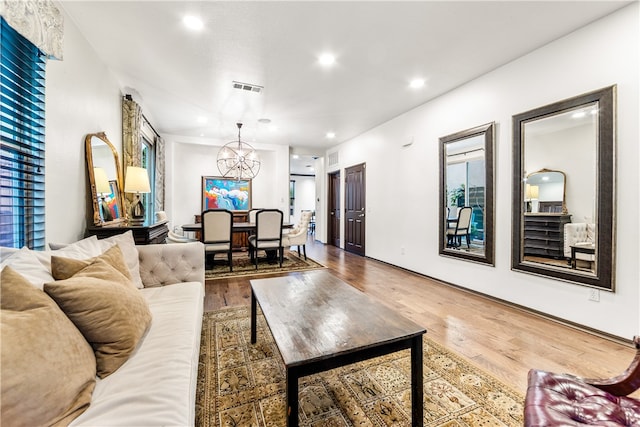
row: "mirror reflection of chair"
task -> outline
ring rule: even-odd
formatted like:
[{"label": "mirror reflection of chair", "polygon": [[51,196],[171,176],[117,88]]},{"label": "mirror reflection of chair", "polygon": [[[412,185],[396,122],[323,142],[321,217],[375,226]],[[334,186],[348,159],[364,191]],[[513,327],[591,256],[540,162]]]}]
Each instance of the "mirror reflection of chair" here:
[{"label": "mirror reflection of chair", "polygon": [[[568,223],[564,225],[564,255],[570,265],[574,266],[579,262],[587,264],[589,269],[593,269],[591,264],[595,262],[595,236],[596,232],[595,223]],[[575,248],[582,248],[582,250],[576,250]],[[572,247],[574,248],[572,253]]]},{"label": "mirror reflection of chair", "polygon": [[302,211],[298,224],[286,234],[282,238],[282,247],[290,247],[297,246],[298,254],[300,257],[300,248],[302,245],[305,260],[307,259],[306,252],[306,243],[312,215],[312,211]]},{"label": "mirror reflection of chair", "polygon": [[184,243],[195,242],[199,240],[191,238],[181,235],[170,230],[169,230],[166,238],[166,242],[169,243]]},{"label": "mirror reflection of chair", "polygon": [[231,211],[224,209],[210,209],[203,212],[201,218],[202,225],[201,240],[205,247],[205,263],[208,255],[211,255],[212,266],[215,261],[215,255],[218,253],[225,253],[227,254],[230,271],[233,271],[232,258],[232,248],[233,214]]},{"label": "mirror reflection of chair", "polygon": [[457,219],[454,221],[448,224],[446,232],[447,240],[447,247],[452,247],[456,248],[461,246],[463,235],[466,239],[467,247],[470,248],[470,228],[472,212],[472,208],[470,206],[466,206],[459,209]]},{"label": "mirror reflection of chair", "polygon": [[279,259],[280,268],[282,265],[284,249],[282,243],[282,234],[283,212],[276,209],[262,209],[256,213],[256,234],[248,237],[249,244],[250,260],[255,263],[255,268],[258,269],[258,250],[264,250],[269,257],[269,253],[275,251]]},{"label": "mirror reflection of chair", "polygon": [[248,212],[248,222],[254,224],[256,221],[256,215],[259,210],[261,210],[262,209],[255,208],[254,209],[250,209]]}]

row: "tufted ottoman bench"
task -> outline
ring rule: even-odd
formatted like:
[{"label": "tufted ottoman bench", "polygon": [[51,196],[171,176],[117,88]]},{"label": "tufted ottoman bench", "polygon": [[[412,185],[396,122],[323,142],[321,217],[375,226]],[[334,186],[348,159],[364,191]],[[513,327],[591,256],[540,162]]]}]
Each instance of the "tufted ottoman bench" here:
[{"label": "tufted ottoman bench", "polygon": [[533,369],[529,371],[524,411],[525,427],[578,426],[586,425],[606,427],[613,426],[640,426],[640,400],[626,396],[640,387],[640,338],[635,336],[636,356],[628,369],[617,377],[605,380],[594,380],[581,378],[566,374],[559,374]]}]

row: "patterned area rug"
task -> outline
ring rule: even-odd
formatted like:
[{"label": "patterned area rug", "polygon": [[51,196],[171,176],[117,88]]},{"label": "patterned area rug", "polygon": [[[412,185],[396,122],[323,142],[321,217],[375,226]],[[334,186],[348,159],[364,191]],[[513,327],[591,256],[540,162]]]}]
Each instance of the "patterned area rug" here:
[{"label": "patterned area rug", "polygon": [[254,264],[252,264],[246,252],[238,253],[234,253],[233,258],[233,272],[230,272],[226,259],[226,255],[217,255],[213,268],[205,270],[205,279],[214,279],[236,277],[261,275],[286,272],[301,271],[325,268],[326,267],[308,257],[305,261],[304,256],[298,256],[297,252],[289,251],[285,251],[282,267],[279,267],[277,260],[269,261],[265,258],[259,257],[258,267],[257,271]]},{"label": "patterned area rug", "polygon": [[[250,344],[250,320],[248,306],[205,313],[201,345],[196,404],[196,427],[249,426],[272,427],[285,426],[285,371],[279,353],[263,317],[258,317],[258,336],[256,345]],[[312,427],[355,426],[410,426],[411,407],[410,400],[410,353],[406,350],[300,379],[299,408],[300,426]],[[424,426],[523,426],[523,396],[425,336],[424,341]]]}]

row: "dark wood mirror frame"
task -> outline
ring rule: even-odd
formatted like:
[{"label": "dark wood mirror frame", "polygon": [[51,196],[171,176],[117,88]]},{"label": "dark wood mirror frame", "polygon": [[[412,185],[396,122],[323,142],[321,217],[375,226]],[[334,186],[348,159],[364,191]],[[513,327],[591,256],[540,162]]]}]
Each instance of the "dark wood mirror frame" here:
[{"label": "dark wood mirror frame", "polygon": [[[614,290],[614,257],[615,164],[615,117],[616,85],[608,87],[518,114],[513,116],[513,149],[512,214],[512,270],[520,271],[611,291]],[[523,261],[524,228],[524,180],[525,176],[524,153],[524,125],[529,122],[545,118],[595,102],[598,104],[595,177],[597,181],[596,196],[596,270],[594,274],[538,263]]]},{"label": "dark wood mirror frame", "polygon": [[[494,196],[494,154],[495,122],[486,124],[439,138],[440,174],[439,194],[440,198],[439,209],[439,251],[440,255],[468,260],[494,266],[494,213],[495,209]],[[484,254],[480,255],[459,250],[448,249],[446,243],[446,213],[447,205],[446,200],[447,196],[446,187],[446,169],[447,165],[446,154],[446,144],[470,138],[483,135],[484,139],[485,185],[484,240]]]}]

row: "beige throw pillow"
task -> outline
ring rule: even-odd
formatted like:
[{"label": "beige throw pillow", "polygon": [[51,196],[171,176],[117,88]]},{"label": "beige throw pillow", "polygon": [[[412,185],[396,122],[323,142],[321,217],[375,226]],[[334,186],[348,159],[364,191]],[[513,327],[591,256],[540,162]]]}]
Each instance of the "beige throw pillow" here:
[{"label": "beige throw pillow", "polygon": [[78,330],[59,308],[52,299],[10,267],[5,267],[0,274],[1,311],[0,318],[0,338],[1,358],[0,371],[2,400],[0,418],[0,425],[13,426],[67,425],[88,408],[95,385],[96,367],[95,356],[90,346]]},{"label": "beige throw pillow", "polygon": [[[53,255],[51,257],[51,271],[52,275],[55,280],[64,280],[71,277],[94,262],[99,257],[95,257],[85,260],[81,260]],[[105,251],[100,257],[104,259],[110,265],[115,268],[124,275],[127,279],[131,280],[130,272],[125,262],[123,254],[119,246],[115,245]]]},{"label": "beige throw pillow", "polygon": [[[98,257],[90,264],[68,279],[44,284],[44,291],[50,295],[67,315],[93,347],[97,363],[97,375],[101,378],[108,376],[120,367],[128,358],[151,323],[151,314],[147,304],[140,292],[126,276],[110,263],[118,254],[122,257],[120,251],[116,246],[115,253],[108,252]],[[116,264],[124,261],[120,260]]]},{"label": "beige throw pillow", "polygon": [[116,243],[122,251],[125,261],[130,272],[131,278],[134,284],[138,289],[142,289],[144,287],[141,279],[139,268],[139,255],[136,247],[135,240],[133,236],[133,232],[130,230],[127,232],[109,237],[109,238],[98,240],[98,242],[103,251]]}]

